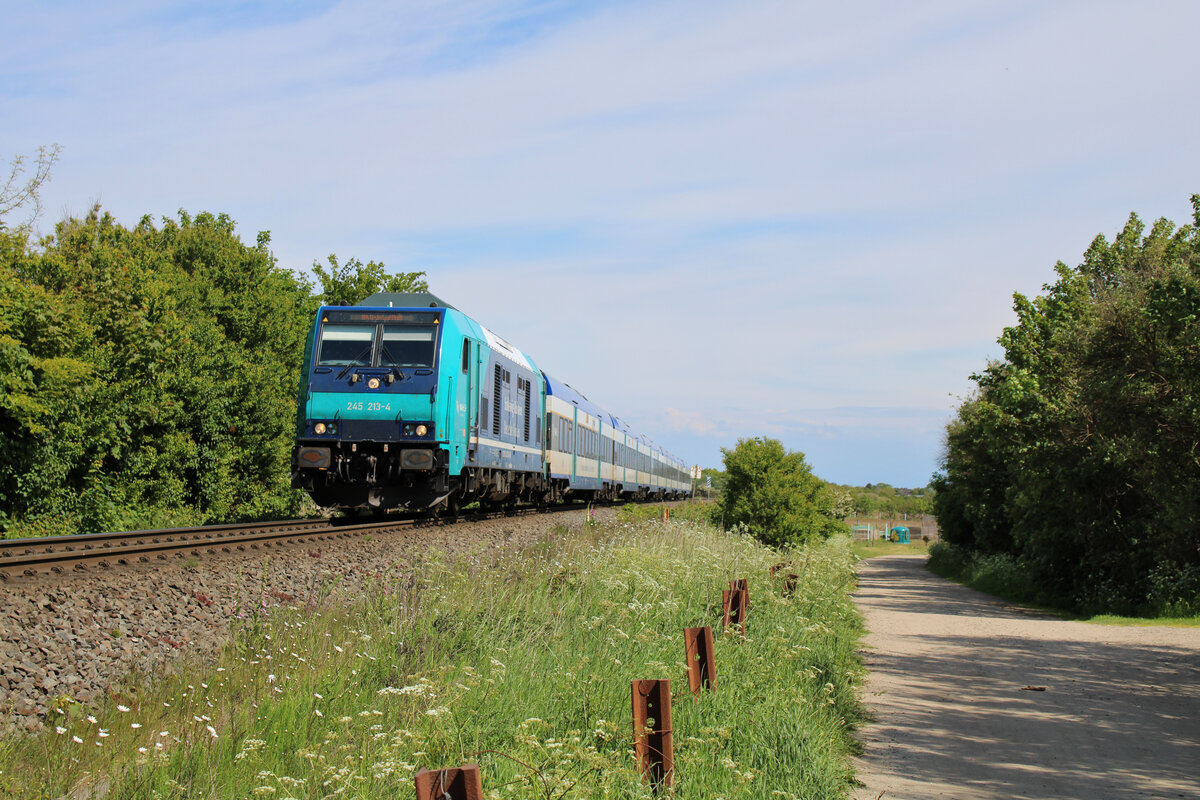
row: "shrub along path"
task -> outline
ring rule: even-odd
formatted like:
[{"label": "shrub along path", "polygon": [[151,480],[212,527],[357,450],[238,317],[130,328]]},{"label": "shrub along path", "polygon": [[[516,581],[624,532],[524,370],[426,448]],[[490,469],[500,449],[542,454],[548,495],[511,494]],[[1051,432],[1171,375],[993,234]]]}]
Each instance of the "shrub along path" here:
[{"label": "shrub along path", "polygon": [[895,800],[1023,798],[1033,800],[1068,798],[1200,798],[1200,628],[1116,627],[1063,620],[1012,606],[926,572],[922,556],[886,556],[860,562],[856,600],[868,624],[866,660],[870,672],[864,695],[875,722],[860,730],[866,753],[860,762],[858,800]]}]

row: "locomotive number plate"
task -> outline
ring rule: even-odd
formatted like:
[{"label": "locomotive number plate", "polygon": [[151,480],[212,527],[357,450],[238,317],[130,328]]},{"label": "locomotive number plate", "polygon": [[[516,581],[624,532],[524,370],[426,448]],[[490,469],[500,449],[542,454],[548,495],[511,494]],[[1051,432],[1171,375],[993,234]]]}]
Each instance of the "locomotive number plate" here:
[{"label": "locomotive number plate", "polygon": [[366,411],[370,412],[381,411],[391,411],[390,402],[379,402],[347,401],[345,410],[350,411]]}]

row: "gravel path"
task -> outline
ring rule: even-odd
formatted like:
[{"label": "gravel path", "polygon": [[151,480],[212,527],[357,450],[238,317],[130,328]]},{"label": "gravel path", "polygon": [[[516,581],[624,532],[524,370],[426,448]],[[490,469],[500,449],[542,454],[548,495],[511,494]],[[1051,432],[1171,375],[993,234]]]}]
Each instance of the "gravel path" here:
[{"label": "gravel path", "polygon": [[[488,553],[544,536],[557,525],[582,526],[584,511],[580,510],[411,529],[344,540],[332,540],[151,564],[44,577],[22,578],[0,585],[0,734],[15,727],[38,730],[50,704],[63,695],[92,703],[129,673],[149,674],[166,669],[179,658],[206,658],[228,640],[229,621],[256,608],[311,603],[332,595],[354,596],[366,582],[381,578],[402,580],[416,572],[430,553],[487,557]],[[602,519],[615,512],[609,509],[596,509]]]},{"label": "gravel path", "polygon": [[1012,606],[927,573],[922,556],[890,556],[861,561],[856,599],[866,619],[867,704],[876,722],[860,731],[866,754],[857,765],[863,786],[853,795],[858,800],[909,800],[1060,799],[1200,798],[1200,628],[1116,627],[1061,620]]}]

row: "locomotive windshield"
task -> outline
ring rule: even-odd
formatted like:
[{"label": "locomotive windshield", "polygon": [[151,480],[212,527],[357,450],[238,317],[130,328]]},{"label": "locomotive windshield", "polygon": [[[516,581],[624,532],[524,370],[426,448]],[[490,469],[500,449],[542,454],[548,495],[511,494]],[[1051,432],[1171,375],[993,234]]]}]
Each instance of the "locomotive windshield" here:
[{"label": "locomotive windshield", "polygon": [[317,365],[332,367],[384,367],[433,368],[436,356],[437,332],[436,315],[428,312],[365,312],[345,310],[330,310],[322,321],[318,346]]},{"label": "locomotive windshield", "polygon": [[432,367],[434,360],[434,348],[436,333],[434,326],[428,325],[383,325],[378,365],[384,367]]},{"label": "locomotive windshield", "polygon": [[318,364],[323,366],[370,366],[376,326],[333,324],[327,324],[322,328]]}]

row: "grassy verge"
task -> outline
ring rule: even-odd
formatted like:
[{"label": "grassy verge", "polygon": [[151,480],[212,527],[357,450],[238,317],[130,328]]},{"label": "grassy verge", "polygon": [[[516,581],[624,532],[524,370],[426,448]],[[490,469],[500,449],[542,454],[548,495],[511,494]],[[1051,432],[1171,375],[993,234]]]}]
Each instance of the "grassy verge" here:
[{"label": "grassy verge", "polygon": [[874,541],[856,541],[852,543],[851,548],[854,555],[860,559],[863,559],[886,555],[927,555],[929,551],[928,543],[923,541],[916,541],[909,544],[904,544],[896,542],[884,542],[876,540]]},{"label": "grassy verge", "polygon": [[928,569],[940,576],[975,589],[1009,601],[1033,607],[1067,619],[1106,625],[1200,627],[1200,616],[1175,617],[1096,615],[1080,614],[1064,608],[1048,597],[1031,579],[1028,572],[1014,559],[1005,555],[984,555],[967,552],[951,545],[939,544],[931,548]]},{"label": "grassy verge", "polygon": [[[159,682],[133,682],[101,708],[85,708],[64,698],[46,733],[10,738],[0,745],[0,797],[51,798],[88,786],[104,787],[107,798],[270,797],[279,798],[410,797],[415,770],[479,762],[490,798],[651,798],[638,774],[632,751],[631,679],[671,678],[678,796],[701,798],[834,798],[846,796],[851,778],[848,756],[855,746],[847,731],[860,717],[854,689],[861,669],[854,654],[860,623],[847,594],[854,580],[848,545],[842,540],[789,554],[789,571],[800,575],[797,593],[786,598],[767,575],[780,554],[699,523],[627,520],[558,531],[532,547],[486,562],[476,557],[439,562],[419,579],[385,580],[355,603],[285,610],[249,618],[220,662],[191,668]],[[714,626],[719,691],[693,700],[686,690],[683,627]],[[720,633],[721,591],[735,577],[750,578],[751,603],[747,638]]]}]

